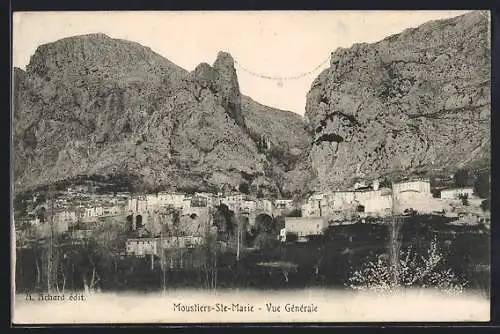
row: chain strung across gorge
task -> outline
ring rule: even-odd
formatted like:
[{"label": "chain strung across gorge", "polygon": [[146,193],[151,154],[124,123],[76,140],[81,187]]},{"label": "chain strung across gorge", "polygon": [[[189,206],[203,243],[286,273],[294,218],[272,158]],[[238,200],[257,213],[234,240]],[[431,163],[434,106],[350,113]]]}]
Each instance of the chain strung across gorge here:
[{"label": "chain strung across gorge", "polygon": [[283,81],[286,81],[299,79],[310,75],[314,73],[330,61],[330,56],[310,71],[301,73],[297,75],[284,77],[266,75],[257,73],[250,70],[244,67],[238,62],[234,60],[235,65],[242,70],[247,73],[253,76],[268,80],[271,80],[278,81],[278,85],[281,86],[283,85]]}]

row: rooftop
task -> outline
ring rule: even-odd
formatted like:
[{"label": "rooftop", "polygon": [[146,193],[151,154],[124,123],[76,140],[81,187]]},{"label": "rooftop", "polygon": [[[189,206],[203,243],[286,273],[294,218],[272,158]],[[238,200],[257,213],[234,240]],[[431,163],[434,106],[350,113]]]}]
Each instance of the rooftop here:
[{"label": "rooftop", "polygon": [[322,222],[325,218],[323,217],[317,216],[309,216],[305,217],[285,217],[285,221],[306,221],[304,220],[311,221],[317,221],[321,220]]}]

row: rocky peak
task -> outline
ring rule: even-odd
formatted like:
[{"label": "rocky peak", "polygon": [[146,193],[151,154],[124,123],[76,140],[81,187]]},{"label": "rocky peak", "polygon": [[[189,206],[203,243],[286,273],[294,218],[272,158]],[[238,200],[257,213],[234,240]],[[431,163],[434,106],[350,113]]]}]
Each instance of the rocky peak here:
[{"label": "rocky peak", "polygon": [[220,69],[223,68],[234,68],[234,60],[232,56],[227,52],[223,51],[219,51],[217,55],[216,59],[214,63],[214,68]]},{"label": "rocky peak", "polygon": [[150,49],[134,42],[113,38],[101,33],[97,33],[64,38],[38,47],[26,68],[28,73],[43,78],[59,79],[63,78],[75,79],[84,75],[98,76],[106,79],[112,76],[122,79],[130,77],[150,79],[159,75],[173,74],[179,76],[186,75],[187,71],[169,61]]},{"label": "rocky peak", "polygon": [[[285,112],[252,103],[243,103],[232,56],[224,52],[219,53],[213,66],[202,62],[190,73],[138,43],[115,39],[101,33],[62,39],[39,47],[31,59],[26,71],[14,68],[14,120],[13,124],[14,180],[16,193],[59,181],[82,180],[91,177],[130,185],[135,192],[150,189],[204,189],[208,191],[227,189],[236,190],[242,182],[247,182],[252,192],[276,194],[279,190],[277,183],[265,169],[270,164],[267,157],[259,153],[254,139],[270,133],[273,142],[279,139],[283,150],[306,147],[310,139],[300,134],[300,116],[292,117]],[[285,172],[278,165],[273,172]]]},{"label": "rocky peak", "polygon": [[244,129],[246,129],[244,117],[241,108],[241,95],[236,71],[234,65],[234,60],[230,54],[226,52],[221,51],[217,53],[217,57],[212,67],[217,71],[217,85],[218,97],[221,104],[226,110],[229,115],[235,120],[238,125]]},{"label": "rocky peak", "polygon": [[192,79],[198,83],[203,88],[207,88],[213,90],[215,89],[218,75],[217,71],[207,63],[200,63],[193,71],[191,74]]}]

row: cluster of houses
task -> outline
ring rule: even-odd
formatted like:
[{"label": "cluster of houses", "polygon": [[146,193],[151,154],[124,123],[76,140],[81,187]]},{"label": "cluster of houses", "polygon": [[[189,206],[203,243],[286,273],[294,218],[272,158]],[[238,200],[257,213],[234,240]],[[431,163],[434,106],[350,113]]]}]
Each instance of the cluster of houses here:
[{"label": "cluster of houses", "polygon": [[[293,200],[281,200],[255,199],[243,194],[238,194],[227,196],[221,194],[197,193],[193,195],[165,193],[159,193],[133,197],[129,199],[125,209],[131,222],[131,227],[136,233],[133,238],[129,238],[126,243],[126,254],[136,256],[157,255],[161,244],[163,249],[174,248],[186,248],[195,247],[203,243],[207,230],[210,226],[209,222],[214,208],[222,204],[226,205],[230,211],[246,216],[252,225],[258,213],[265,213],[271,216],[295,209]],[[175,236],[165,236],[161,234],[163,224],[171,225],[173,219],[169,209],[176,209],[180,214],[180,224]]]},{"label": "cluster of houses", "polygon": [[96,195],[90,196],[72,198],[69,196],[62,196],[52,200],[48,200],[41,204],[38,204],[29,211],[26,217],[22,220],[25,225],[34,226],[40,226],[47,221],[51,220],[53,229],[58,232],[63,232],[67,230],[69,226],[76,224],[77,222],[92,223],[102,218],[118,216],[123,214],[125,201],[124,196],[108,195]]},{"label": "cluster of houses", "polygon": [[161,244],[179,247],[189,247],[200,244],[214,208],[221,204],[225,204],[229,210],[246,216],[253,222],[257,213],[264,212],[272,216],[294,208],[292,200],[281,200],[255,199],[243,194],[236,194],[225,197],[221,194],[199,193],[192,195],[177,193],[160,193],[135,196],[125,193],[100,195],[96,194],[89,194],[86,189],[71,188],[54,198],[43,202],[37,201],[36,194],[30,202],[34,204],[26,217],[16,217],[16,224],[18,232],[24,231],[34,237],[41,238],[48,237],[52,234],[67,234],[73,239],[88,239],[96,227],[105,223],[107,218],[116,218],[130,222],[132,232],[126,246],[127,254],[140,255],[155,253],[158,248],[152,246],[158,244],[163,223],[172,221],[171,208],[180,214],[180,222],[181,230],[176,233],[182,239],[177,239],[173,242],[165,242],[169,237],[165,235]]},{"label": "cluster of houses", "polygon": [[143,257],[144,256],[159,256],[161,250],[176,249],[185,249],[194,248],[202,245],[204,241],[203,237],[197,236],[169,236],[171,237],[159,238],[129,238],[126,242],[125,254],[131,256]]},{"label": "cluster of houses", "polygon": [[301,217],[285,217],[285,227],[280,232],[279,239],[283,241],[287,240],[287,235],[294,235],[305,242],[307,236],[323,234],[330,223],[350,221],[354,218],[373,217],[386,217],[394,215],[403,215],[409,212],[417,212],[423,214],[432,214],[453,215],[457,202],[464,198],[478,205],[481,200],[474,195],[474,189],[470,187],[446,189],[441,190],[440,194],[437,198],[433,196],[429,179],[414,179],[393,183],[391,187],[380,187],[380,183],[377,179],[370,185],[356,184],[352,190],[332,191],[327,193],[315,194],[309,197],[307,201],[301,206]]},{"label": "cluster of houses", "polygon": [[39,194],[35,194],[30,200],[25,201],[29,209],[25,217],[16,217],[16,229],[20,234],[28,236],[27,239],[40,238],[45,238],[54,235],[67,234],[74,239],[85,239],[91,234],[92,230],[99,222],[103,222],[107,218],[111,218],[123,215],[126,201],[128,197],[128,193],[108,194],[101,195],[97,194],[89,194],[86,187],[81,189],[77,187],[75,188],[69,188],[65,191],[56,194],[51,198],[40,200]]},{"label": "cluster of houses", "polygon": [[[263,213],[273,217],[284,215],[294,210],[300,209],[300,217],[285,217],[285,226],[277,237],[284,242],[290,234],[296,235],[300,240],[307,240],[307,236],[323,234],[329,225],[336,222],[352,221],[361,217],[384,217],[403,214],[410,212],[447,214],[454,209],[453,203],[465,198],[472,202],[477,201],[473,188],[465,188],[443,189],[437,199],[431,192],[430,180],[426,179],[413,179],[394,183],[389,187],[382,187],[377,179],[369,185],[357,184],[351,189],[318,193],[311,196],[298,208],[293,200],[285,199],[256,199],[243,194],[237,194],[226,196],[222,194],[198,193],[192,195],[164,192],[134,196],[127,193],[108,195],[88,195],[72,189],[52,202],[52,225],[44,224],[44,217],[34,213],[42,207],[45,211],[49,211],[49,205],[40,205],[32,211],[27,219],[27,224],[49,233],[49,228],[56,233],[70,233],[72,238],[83,239],[88,237],[96,223],[107,218],[120,217],[129,223],[129,237],[126,242],[125,254],[135,256],[158,255],[160,248],[191,248],[203,243],[214,208],[222,204],[226,205],[229,210],[247,217],[251,226],[255,221],[256,216]],[[173,221],[173,211],[179,213],[179,227],[174,235],[163,235],[164,227]]]},{"label": "cluster of houses", "polygon": [[130,212],[151,212],[158,209],[170,207],[181,210],[182,214],[192,214],[193,208],[202,207],[213,208],[221,204],[225,204],[231,211],[237,212],[248,213],[256,211],[261,211],[270,213],[274,210],[288,210],[293,209],[293,200],[277,200],[273,201],[266,199],[254,199],[246,195],[240,194],[225,196],[221,194],[201,193],[197,193],[191,196],[185,194],[159,193],[157,194],[150,194],[129,198],[127,205],[126,210]]}]

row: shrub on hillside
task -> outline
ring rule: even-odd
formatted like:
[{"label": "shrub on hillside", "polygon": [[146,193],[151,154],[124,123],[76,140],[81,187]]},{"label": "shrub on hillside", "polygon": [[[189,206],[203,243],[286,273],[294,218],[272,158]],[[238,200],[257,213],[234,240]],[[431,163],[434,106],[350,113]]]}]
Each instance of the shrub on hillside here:
[{"label": "shrub on hillside", "polygon": [[249,194],[249,187],[248,183],[244,182],[243,182],[239,184],[239,189],[238,187],[239,192],[245,194]]},{"label": "shrub on hillside", "polygon": [[490,201],[491,200],[487,199],[481,202],[480,206],[483,211],[489,211],[490,209]]}]

